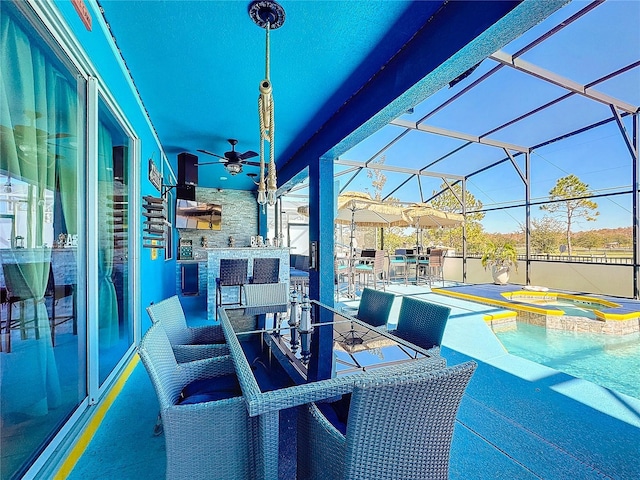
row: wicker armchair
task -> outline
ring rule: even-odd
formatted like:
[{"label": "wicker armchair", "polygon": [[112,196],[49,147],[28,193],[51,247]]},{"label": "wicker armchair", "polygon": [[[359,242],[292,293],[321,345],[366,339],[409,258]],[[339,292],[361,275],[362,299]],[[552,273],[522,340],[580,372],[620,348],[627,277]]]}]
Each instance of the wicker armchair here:
[{"label": "wicker armchair", "polygon": [[386,326],[391,308],[395,299],[395,294],[375,290],[368,288],[364,288],[360,300],[358,310],[355,317],[375,327]]},{"label": "wicker armchair", "polygon": [[173,296],[147,307],[147,313],[154,324],[158,323],[163,327],[172,346],[176,360],[180,363],[207,358],[215,357],[229,354],[229,350],[226,344],[224,335],[220,325],[214,325],[198,327],[187,327],[185,315],[178,296]]},{"label": "wicker armchair", "polygon": [[396,330],[391,331],[392,334],[425,349],[439,348],[450,313],[451,308],[410,297],[403,297],[398,318],[398,322]]},{"label": "wicker armchair", "polygon": [[[300,410],[298,420],[298,480],[356,479],[381,480],[444,479],[448,478],[449,456],[456,414],[466,387],[477,365],[474,361],[434,371],[407,375],[385,376],[355,386],[349,406],[342,405],[342,409],[334,404],[310,404]],[[348,412],[345,420],[343,412]]]},{"label": "wicker armchair", "polygon": [[248,306],[271,305],[288,305],[289,301],[289,293],[287,283],[267,283],[265,284],[248,284],[244,286],[245,294],[245,304]]},{"label": "wicker armchair", "polygon": [[159,401],[166,443],[167,479],[211,480],[250,479],[255,471],[254,443],[257,435],[257,421],[248,416],[245,401],[241,395],[231,358],[226,356],[178,364],[173,356],[171,346],[164,330],[158,325],[153,325],[146,333],[138,348],[138,352],[153,384]]}]

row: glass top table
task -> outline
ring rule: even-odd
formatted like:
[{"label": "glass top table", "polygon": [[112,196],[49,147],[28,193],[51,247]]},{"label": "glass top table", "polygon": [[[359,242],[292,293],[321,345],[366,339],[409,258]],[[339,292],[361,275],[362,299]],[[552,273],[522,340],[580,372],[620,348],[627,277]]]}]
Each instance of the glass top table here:
[{"label": "glass top table", "polygon": [[[309,312],[310,321],[306,329],[299,321],[292,325],[289,305],[275,305],[259,307],[225,308],[226,317],[230,330],[240,345],[243,355],[252,366],[252,370],[261,391],[267,391],[278,386],[278,381],[272,384],[262,381],[257,364],[269,365],[268,370],[274,370],[273,359],[277,359],[280,367],[289,375],[291,384],[302,384],[336,377],[345,374],[369,371],[373,369],[428,357],[425,351],[384,331],[316,302],[311,302]],[[295,318],[299,319],[303,313],[299,311]]]},{"label": "glass top table", "polygon": [[277,478],[279,411],[307,403],[334,398],[352,391],[356,381],[372,376],[400,373],[413,366],[420,368],[428,363],[428,368],[441,368],[446,365],[443,359],[392,335],[312,300],[308,313],[308,321],[296,321],[303,315],[298,306],[292,320],[290,305],[277,305],[220,309],[220,320],[250,416],[259,416],[259,478]]}]

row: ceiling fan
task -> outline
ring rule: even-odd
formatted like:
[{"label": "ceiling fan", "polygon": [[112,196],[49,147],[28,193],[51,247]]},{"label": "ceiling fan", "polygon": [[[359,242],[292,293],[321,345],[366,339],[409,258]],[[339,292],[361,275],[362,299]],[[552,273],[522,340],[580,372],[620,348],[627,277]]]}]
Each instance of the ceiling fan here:
[{"label": "ceiling fan", "polygon": [[215,164],[222,164],[231,175],[235,175],[242,172],[242,165],[260,166],[260,163],[247,161],[247,159],[259,156],[256,152],[250,150],[243,153],[236,152],[235,147],[238,142],[235,138],[226,140],[231,144],[231,150],[224,153],[224,156],[213,153],[206,150],[199,149],[196,151],[220,158],[220,161],[214,162],[197,163],[196,166],[201,166]]}]

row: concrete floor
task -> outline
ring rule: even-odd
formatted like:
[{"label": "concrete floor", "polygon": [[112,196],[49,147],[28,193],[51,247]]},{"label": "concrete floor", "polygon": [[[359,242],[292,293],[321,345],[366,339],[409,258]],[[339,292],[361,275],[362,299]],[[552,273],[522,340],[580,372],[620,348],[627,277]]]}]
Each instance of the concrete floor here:
[{"label": "concrete floor", "polygon": [[[627,480],[640,478],[640,400],[617,393],[507,353],[484,322],[483,314],[495,312],[496,308],[436,295],[424,287],[392,285],[386,289],[399,295],[391,313],[391,324],[396,320],[402,295],[413,295],[450,306],[452,311],[444,336],[442,353],[450,366],[472,358],[480,364],[469,385],[458,414],[451,452],[449,478],[454,479],[592,479],[601,478]],[[154,391],[143,367],[139,362],[68,479],[159,479],[165,476],[164,438],[152,435],[158,409]],[[206,317],[199,303],[184,302],[189,321],[198,324]],[[290,454],[282,460],[285,466],[280,478],[293,480],[294,462]]]}]

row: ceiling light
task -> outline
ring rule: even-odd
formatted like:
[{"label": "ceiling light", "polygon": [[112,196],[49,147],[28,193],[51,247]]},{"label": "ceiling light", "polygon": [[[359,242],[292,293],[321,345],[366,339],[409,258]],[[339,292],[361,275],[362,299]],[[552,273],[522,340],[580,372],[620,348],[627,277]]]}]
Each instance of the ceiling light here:
[{"label": "ceiling light", "polygon": [[[279,28],[285,22],[285,13],[283,7],[274,0],[254,0],[249,7],[249,15],[258,26],[265,29],[266,33],[265,79],[260,82],[259,89],[258,109],[260,126],[260,179],[258,185],[257,201],[261,206],[267,203],[274,206],[276,199],[277,184],[275,160],[274,135],[275,128],[274,121],[274,105],[272,93],[272,85],[270,81],[270,49],[269,36],[270,30]],[[269,166],[265,185],[265,142],[269,142]]]},{"label": "ceiling light", "polygon": [[233,162],[227,162],[225,165],[226,170],[232,175],[236,175],[241,172],[242,172],[242,164]]}]

